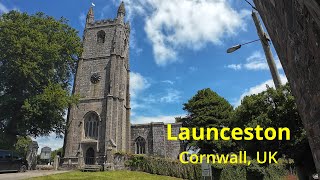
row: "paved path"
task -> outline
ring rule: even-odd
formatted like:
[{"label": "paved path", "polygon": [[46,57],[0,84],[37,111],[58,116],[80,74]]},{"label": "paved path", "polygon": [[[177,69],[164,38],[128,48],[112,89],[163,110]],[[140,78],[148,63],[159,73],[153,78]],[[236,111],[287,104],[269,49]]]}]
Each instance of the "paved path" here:
[{"label": "paved path", "polygon": [[27,179],[33,177],[44,176],[48,175],[61,173],[68,172],[70,171],[62,171],[44,170],[32,170],[34,171],[29,171],[22,173],[0,173],[0,180],[20,180]]}]

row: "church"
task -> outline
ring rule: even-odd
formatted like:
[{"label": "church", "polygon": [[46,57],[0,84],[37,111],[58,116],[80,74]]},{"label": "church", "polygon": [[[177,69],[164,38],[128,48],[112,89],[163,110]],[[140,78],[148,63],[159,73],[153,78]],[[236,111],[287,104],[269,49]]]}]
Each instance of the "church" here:
[{"label": "church", "polygon": [[[64,164],[66,164],[81,168],[86,165],[93,165],[112,164],[114,160],[113,155],[117,152],[122,152],[134,154],[142,154],[167,158],[177,159],[182,149],[182,145],[180,141],[167,141],[166,132],[167,125],[162,122],[156,122],[145,124],[130,124],[130,94],[129,92],[130,84],[129,45],[130,25],[124,20],[126,12],[123,1],[118,9],[116,18],[103,20],[95,21],[93,7],[91,7],[87,15],[85,27],[83,35],[83,52],[81,57],[78,62],[77,69],[74,82],[73,93],[80,95],[79,103],[69,108],[68,113],[66,130],[64,144]],[[172,123],[172,133],[178,135],[181,123]]]}]

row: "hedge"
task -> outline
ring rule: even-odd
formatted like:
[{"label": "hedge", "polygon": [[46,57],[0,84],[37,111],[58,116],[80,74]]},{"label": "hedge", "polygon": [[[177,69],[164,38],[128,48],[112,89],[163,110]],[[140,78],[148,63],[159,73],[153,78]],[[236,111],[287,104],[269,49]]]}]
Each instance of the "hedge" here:
[{"label": "hedge", "polygon": [[[126,155],[128,160],[125,163],[127,167],[132,170],[147,172],[148,173],[162,175],[175,177],[179,178],[196,180],[201,179],[201,164],[183,164],[179,161],[168,159],[163,158],[146,156],[142,155]],[[282,179],[286,175],[286,171],[284,165],[280,164],[272,164],[268,166],[263,166],[259,165],[256,161],[252,160],[250,166],[238,164],[239,165],[221,164],[213,164],[212,169],[214,180],[235,180],[233,179],[242,180],[275,180]]]}]

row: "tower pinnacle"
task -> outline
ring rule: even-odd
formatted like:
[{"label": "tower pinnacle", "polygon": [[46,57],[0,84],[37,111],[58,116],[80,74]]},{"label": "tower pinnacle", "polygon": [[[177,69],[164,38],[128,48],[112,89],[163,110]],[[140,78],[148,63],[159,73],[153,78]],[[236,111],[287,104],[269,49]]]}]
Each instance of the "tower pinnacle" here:
[{"label": "tower pinnacle", "polygon": [[86,24],[91,23],[95,22],[94,21],[94,17],[93,6],[91,6],[88,12],[86,19]]},{"label": "tower pinnacle", "polygon": [[124,2],[122,1],[118,9],[118,12],[117,17],[119,17],[123,18],[124,17],[126,12],[125,13],[125,9]]}]

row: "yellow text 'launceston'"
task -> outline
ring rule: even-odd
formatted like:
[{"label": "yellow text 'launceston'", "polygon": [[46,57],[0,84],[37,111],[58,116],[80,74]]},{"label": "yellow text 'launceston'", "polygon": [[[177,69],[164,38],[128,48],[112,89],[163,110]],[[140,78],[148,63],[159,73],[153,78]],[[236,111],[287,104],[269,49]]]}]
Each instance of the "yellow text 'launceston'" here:
[{"label": "yellow text 'launceston'", "polygon": [[174,136],[172,133],[172,129],[171,124],[167,124],[167,139],[170,140],[219,140],[219,139],[227,141],[231,140],[290,140],[290,129],[286,127],[280,128],[274,129],[276,128],[269,127],[265,129],[258,125],[254,128],[253,127],[249,127],[242,129],[237,127],[231,129],[227,127],[224,127],[220,129],[216,128],[206,128],[206,134],[205,132],[205,128],[193,128],[181,127],[178,136]]}]

